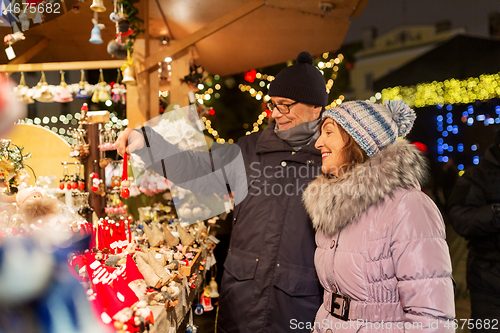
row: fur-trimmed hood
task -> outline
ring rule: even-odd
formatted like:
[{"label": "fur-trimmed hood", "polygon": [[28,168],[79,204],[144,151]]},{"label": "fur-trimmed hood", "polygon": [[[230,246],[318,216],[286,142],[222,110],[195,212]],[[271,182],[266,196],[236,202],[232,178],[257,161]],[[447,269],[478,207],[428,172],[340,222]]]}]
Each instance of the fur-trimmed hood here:
[{"label": "fur-trimmed hood", "polygon": [[362,164],[353,167],[338,178],[328,179],[321,175],[310,183],[303,195],[303,199],[307,211],[311,217],[315,229],[321,228],[324,233],[331,236],[337,233],[351,222],[357,219],[372,206],[376,205],[398,188],[407,188],[418,187],[426,178],[428,174],[428,169],[425,158],[416,146],[405,140],[398,140]]}]

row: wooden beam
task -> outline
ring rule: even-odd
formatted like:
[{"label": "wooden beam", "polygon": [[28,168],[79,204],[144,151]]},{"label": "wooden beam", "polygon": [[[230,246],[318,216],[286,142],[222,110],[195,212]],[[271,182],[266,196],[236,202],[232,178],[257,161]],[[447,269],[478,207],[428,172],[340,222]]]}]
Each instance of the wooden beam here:
[{"label": "wooden beam", "polygon": [[122,66],[125,60],[102,60],[100,61],[90,61],[68,62],[39,63],[23,64],[14,64],[0,65],[0,72],[27,72],[50,71],[56,71],[63,70],[67,71],[72,70],[76,70],[85,69],[83,70],[99,69],[118,68]]},{"label": "wooden beam", "polygon": [[359,18],[359,17],[369,1],[370,0],[360,0],[357,5],[356,7],[351,15],[351,17],[355,18]]},{"label": "wooden beam", "polygon": [[171,41],[170,44],[164,47],[158,52],[146,58],[144,66],[145,70],[157,65],[160,62],[168,56],[172,57],[177,53],[185,49],[206,37],[212,34],[243,17],[266,4],[266,0],[251,0],[238,8],[216,20],[208,24],[204,27],[185,37],[179,40]]},{"label": "wooden beam", "polygon": [[17,57],[8,63],[8,65],[21,64],[23,64],[27,62],[46,47],[49,43],[49,40],[46,38],[44,38],[28,50],[28,51]]}]

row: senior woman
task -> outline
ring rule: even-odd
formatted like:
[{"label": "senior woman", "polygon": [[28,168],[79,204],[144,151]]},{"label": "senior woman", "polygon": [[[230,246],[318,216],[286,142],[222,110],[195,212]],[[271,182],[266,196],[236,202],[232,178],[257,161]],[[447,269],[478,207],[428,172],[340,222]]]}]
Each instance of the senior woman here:
[{"label": "senior woman", "polygon": [[454,297],[451,262],[445,236],[445,226],[441,215],[434,202],[419,189],[428,172],[425,160],[418,148],[402,138],[412,129],[416,113],[402,101],[386,101],[385,105],[353,100],[326,111],[320,124],[320,136],[316,144],[322,155],[322,175],[311,183],[303,194],[304,203],[316,229],[315,267],[325,291],[323,303],[317,313],[314,325],[314,332],[438,332],[453,331]]}]

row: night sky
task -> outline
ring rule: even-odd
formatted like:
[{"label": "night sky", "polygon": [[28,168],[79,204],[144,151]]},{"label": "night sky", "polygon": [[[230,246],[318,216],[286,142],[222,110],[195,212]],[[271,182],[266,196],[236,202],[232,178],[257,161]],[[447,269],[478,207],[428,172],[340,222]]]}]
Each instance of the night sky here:
[{"label": "night sky", "polygon": [[468,34],[479,36],[488,36],[488,13],[495,11],[500,11],[500,0],[370,0],[359,18],[351,18],[351,25],[347,33],[344,43],[350,43],[361,39],[361,34],[364,28],[371,26],[376,27],[379,35],[383,34],[401,25],[434,25],[437,21],[450,20],[452,23],[452,28],[457,28],[466,27]]}]

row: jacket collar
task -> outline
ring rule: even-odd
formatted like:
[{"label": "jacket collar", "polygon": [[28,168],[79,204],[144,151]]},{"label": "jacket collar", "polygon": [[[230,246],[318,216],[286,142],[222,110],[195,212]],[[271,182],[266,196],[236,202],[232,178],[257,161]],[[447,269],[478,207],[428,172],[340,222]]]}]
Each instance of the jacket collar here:
[{"label": "jacket collar", "polygon": [[[268,125],[259,137],[256,144],[256,152],[260,154],[283,151],[281,152],[292,152],[293,148],[285,141],[281,139],[275,134],[274,130],[275,124],[275,119],[268,124]],[[316,140],[314,140],[305,146],[300,149],[299,152],[308,153],[314,155],[321,156],[320,151],[314,147]]]},{"label": "jacket collar", "polygon": [[423,183],[427,176],[428,168],[424,157],[417,147],[404,140],[398,140],[362,164],[356,166],[338,178],[328,179],[321,175],[310,183],[303,195],[303,199],[306,209],[311,217],[315,229],[320,229],[326,234],[331,236],[337,233],[353,221],[357,219],[372,206],[381,202],[397,188],[406,188],[419,187],[418,183]]}]

